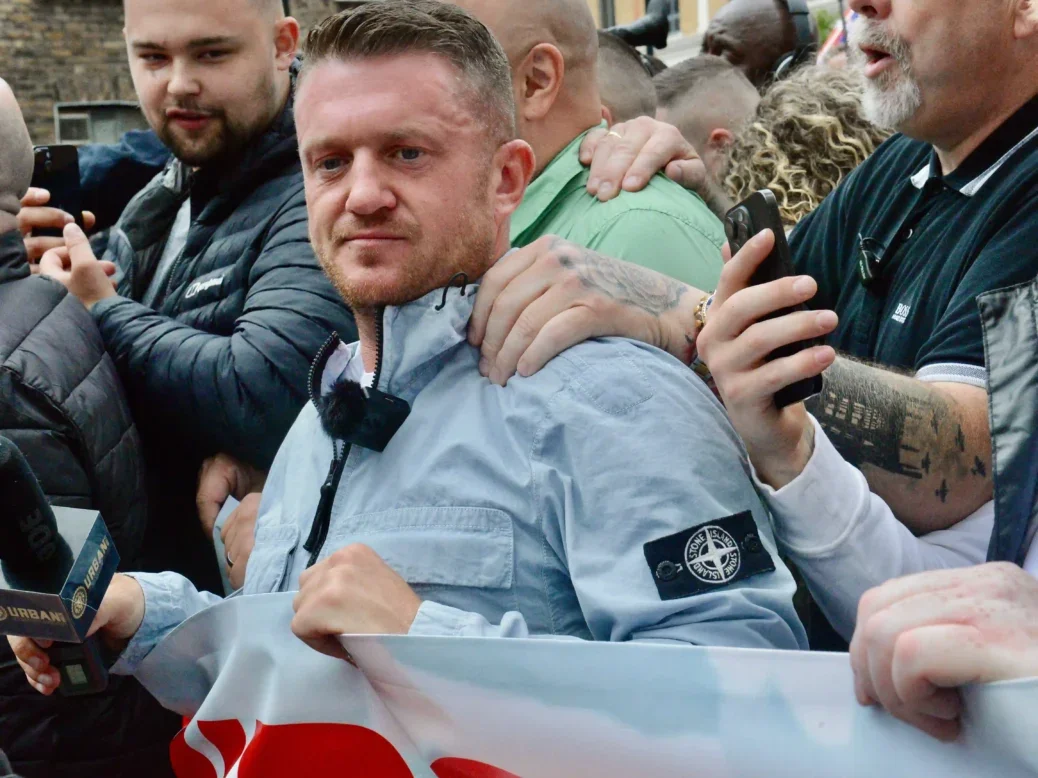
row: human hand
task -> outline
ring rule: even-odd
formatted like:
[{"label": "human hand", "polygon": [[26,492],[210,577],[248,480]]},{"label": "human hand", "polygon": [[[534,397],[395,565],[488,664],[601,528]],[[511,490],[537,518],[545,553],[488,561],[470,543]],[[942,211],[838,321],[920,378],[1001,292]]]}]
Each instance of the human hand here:
[{"label": "human hand", "polygon": [[[38,262],[47,251],[65,246],[65,239],[61,237],[32,237],[32,231],[40,229],[54,229],[63,230],[66,225],[74,223],[74,217],[66,212],[47,206],[51,197],[50,192],[40,188],[30,187],[22,199],[18,219],[19,227],[23,235],[27,252],[32,263]],[[82,216],[84,225],[88,231],[94,227],[96,220],[91,212],[83,211]]]},{"label": "human hand", "polygon": [[250,493],[262,492],[267,477],[266,473],[227,454],[221,453],[204,461],[200,471],[196,500],[196,504],[201,522],[207,538],[212,537],[214,525],[223,505],[230,496],[243,502]]},{"label": "human hand", "polygon": [[225,554],[228,565],[228,578],[234,590],[242,588],[246,577],[247,563],[255,542],[255,527],[262,495],[258,491],[245,496],[227,519],[221,529],[221,537],[224,544]]},{"label": "human hand", "polygon": [[775,238],[769,229],[752,238],[734,258],[725,247],[726,262],[707,320],[697,342],[699,356],[708,367],[734,425],[746,445],[750,458],[762,481],[776,489],[788,484],[804,470],[814,449],[813,426],[802,403],[779,410],[773,399],[777,391],[801,380],[819,375],[834,362],[837,353],[829,346],[816,346],[768,363],[767,357],[780,347],[832,333],[839,321],[833,311],[799,311],[768,320],[770,314],[805,302],[815,296],[818,284],[808,276],[793,276],[752,287],[748,284],[759,265],[771,253]]},{"label": "human hand", "polygon": [[618,124],[609,129],[597,128],[588,133],[580,148],[580,161],[591,168],[587,186],[588,192],[604,202],[618,195],[621,190],[634,192],[645,188],[655,173],[661,172],[683,187],[698,193],[715,213],[723,213],[731,205],[730,201],[711,179],[705,165],[697,152],[676,127],[649,117],[639,117],[628,122]]},{"label": "human hand", "polygon": [[49,250],[41,259],[39,265],[40,274],[54,279],[62,284],[90,310],[100,300],[117,295],[112,278],[116,271],[115,265],[108,261],[99,261],[94,255],[86,236],[76,224],[67,224],[64,230],[65,246]]},{"label": "human hand", "polygon": [[293,603],[295,615],[291,625],[293,633],[318,651],[350,661],[348,655],[336,639],[342,634],[406,634],[413,623],[422,601],[406,582],[369,547],[356,544],[338,550],[300,575],[300,590]]},{"label": "human hand", "polygon": [[627,337],[660,347],[688,363],[691,359],[694,336],[693,312],[701,295],[692,288],[656,272],[607,257],[550,235],[506,256],[487,272],[481,283],[469,326],[469,343],[481,349],[480,373],[501,386],[518,371],[521,376],[531,376],[559,353],[590,338],[612,336]]},{"label": "human hand", "polygon": [[891,581],[864,594],[858,607],[857,628],[850,648],[857,700],[864,705],[879,704],[900,719],[941,740],[953,740],[960,733],[962,705],[958,687],[1038,676],[1038,580],[1014,565],[999,563],[970,568],[929,572]]},{"label": "human hand", "polygon": [[[123,574],[117,574],[113,579],[104,597],[87,636],[98,635],[112,651],[121,653],[139,629],[144,617],[145,601],[143,591],[136,580]],[[46,696],[51,695],[60,686],[60,672],[51,666],[47,651],[54,641],[37,641],[24,637],[7,636],[9,643],[31,686]]]}]

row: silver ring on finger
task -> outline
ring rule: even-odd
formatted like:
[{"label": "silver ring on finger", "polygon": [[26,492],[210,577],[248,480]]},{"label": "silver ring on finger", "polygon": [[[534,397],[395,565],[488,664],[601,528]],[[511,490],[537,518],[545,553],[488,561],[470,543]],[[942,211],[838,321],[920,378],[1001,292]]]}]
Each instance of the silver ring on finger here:
[{"label": "silver ring on finger", "polygon": [[225,560],[229,568],[234,566],[234,562],[231,558],[228,552],[225,549]]}]

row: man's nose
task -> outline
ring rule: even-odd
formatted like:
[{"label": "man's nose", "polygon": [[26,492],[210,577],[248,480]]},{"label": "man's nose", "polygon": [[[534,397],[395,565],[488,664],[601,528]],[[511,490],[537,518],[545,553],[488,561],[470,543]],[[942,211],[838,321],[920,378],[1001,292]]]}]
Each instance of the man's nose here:
[{"label": "man's nose", "polygon": [[869,19],[886,19],[891,13],[892,0],[850,0],[849,5],[852,10]]},{"label": "man's nose", "polygon": [[373,160],[359,157],[354,160],[350,174],[350,190],[346,205],[347,210],[362,216],[371,215],[383,209],[393,209],[396,205],[396,198],[387,183],[379,165]]},{"label": "man's nose", "polygon": [[190,65],[179,60],[174,60],[171,66],[170,80],[167,89],[172,96],[185,96],[196,95],[200,93],[201,87],[194,70]]}]

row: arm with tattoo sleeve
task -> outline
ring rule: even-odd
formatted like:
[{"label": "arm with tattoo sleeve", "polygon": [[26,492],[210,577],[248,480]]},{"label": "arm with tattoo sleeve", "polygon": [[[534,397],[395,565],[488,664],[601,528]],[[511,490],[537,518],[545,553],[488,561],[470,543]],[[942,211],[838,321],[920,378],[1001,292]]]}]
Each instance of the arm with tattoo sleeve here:
[{"label": "arm with tattoo sleeve", "polygon": [[984,390],[963,384],[922,382],[917,379],[841,357],[825,372],[823,393],[808,402],[808,409],[816,417],[841,455],[865,474],[871,490],[886,501],[897,517],[918,535],[948,528],[992,499],[991,443],[987,417],[987,396]]}]

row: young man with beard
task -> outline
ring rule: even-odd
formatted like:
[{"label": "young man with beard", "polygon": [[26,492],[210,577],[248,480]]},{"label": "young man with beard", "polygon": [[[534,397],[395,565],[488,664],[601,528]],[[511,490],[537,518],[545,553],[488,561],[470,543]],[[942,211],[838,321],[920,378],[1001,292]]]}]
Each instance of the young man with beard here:
[{"label": "young man with beard", "polygon": [[[322,273],[308,241],[303,181],[299,164],[291,94],[297,68],[298,23],[283,14],[280,0],[125,0],[125,36],[135,88],[146,119],[176,159],[129,204],[98,255],[117,266],[114,286],[77,227],[66,227],[67,247],[54,248],[40,259],[40,271],[66,285],[91,312],[125,382],[147,452],[152,512],[144,559],[147,569],[182,571],[203,587],[219,587],[212,547],[196,521],[195,488],[202,461],[219,453],[231,456],[260,481],[306,397],[305,378],[310,360],[333,331],[348,337],[355,331],[351,315]],[[68,221],[67,215],[45,209],[23,209],[22,228]],[[255,484],[240,484],[239,493],[251,491]]]},{"label": "young man with beard", "polygon": [[[897,575],[985,561],[995,519],[984,344],[977,295],[1033,279],[1038,234],[1038,8],[1025,0],[942,2],[935,0],[852,1],[849,5],[863,17],[853,32],[854,48],[867,83],[865,105],[874,121],[900,130],[794,231],[790,242],[795,266],[805,276],[747,290],[746,283],[772,245],[765,235],[750,243],[722,278],[723,296],[710,307],[700,347],[767,490],[784,546],[845,638],[852,632],[857,601],[865,590]],[[699,330],[694,312],[704,292],[675,288],[670,305],[657,305],[633,290],[656,287],[658,277],[557,243],[537,257],[509,258],[494,268],[481,290],[472,336],[498,378],[519,371],[527,376],[555,352],[589,335],[627,334],[686,355]],[[819,424],[789,408],[781,417],[771,400],[776,389],[826,369],[822,396],[807,405]],[[769,364],[764,358],[780,345],[829,334],[828,347]],[[799,314],[765,320],[770,313],[803,301],[838,314]],[[833,473],[850,467],[855,498],[833,487]],[[1027,517],[999,516],[999,527]],[[669,152],[657,155],[660,167],[673,157]]]},{"label": "young man with beard", "polygon": [[[803,645],[803,631],[792,610],[793,581],[773,550],[770,529],[736,438],[710,392],[677,360],[630,341],[610,340],[582,345],[531,379],[496,388],[476,371],[478,352],[464,340],[476,282],[509,247],[509,218],[520,202],[535,165],[531,147],[517,138],[509,68],[503,49],[484,26],[454,5],[426,0],[384,0],[333,16],[310,33],[297,116],[313,243],[328,273],[357,314],[360,343],[331,343],[313,365],[312,397],[281,448],[265,488],[244,593],[299,589],[293,631],[317,649],[336,653],[336,635],[355,633],[520,637],[532,634],[609,641],[645,640],[684,644],[793,648]],[[96,626],[123,652],[117,672],[133,672],[156,643],[180,622],[216,601],[176,574],[117,576],[100,609]],[[12,641],[30,681],[45,694],[56,687],[45,653],[28,640]],[[669,466],[676,459],[693,462],[693,475]]]}]

